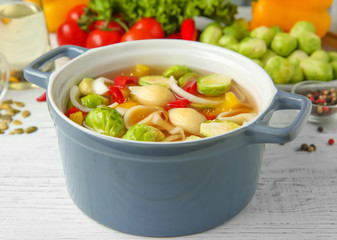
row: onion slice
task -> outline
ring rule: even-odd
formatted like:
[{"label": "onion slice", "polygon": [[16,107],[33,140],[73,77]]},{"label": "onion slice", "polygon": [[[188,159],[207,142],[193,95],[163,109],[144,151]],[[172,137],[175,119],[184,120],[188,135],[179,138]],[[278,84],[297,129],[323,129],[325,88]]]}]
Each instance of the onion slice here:
[{"label": "onion slice", "polygon": [[113,81],[107,78],[103,77],[100,77],[96,79],[93,82],[93,88],[95,93],[99,95],[101,95],[107,92],[108,90],[109,92],[109,88],[105,85],[105,83],[109,83],[112,84],[113,82]]},{"label": "onion slice", "polygon": [[220,101],[212,100],[201,98],[187,92],[181,88],[177,85],[176,81],[172,75],[169,79],[169,85],[172,90],[178,95],[193,103],[199,104],[207,106],[214,106],[214,107],[219,105],[224,101],[222,100]]},{"label": "onion slice", "polygon": [[82,105],[77,101],[79,100],[77,100],[81,93],[80,92],[79,88],[75,85],[70,89],[70,98],[71,102],[73,105],[74,106],[80,110],[84,112],[89,112],[94,109],[93,108],[89,108]]}]

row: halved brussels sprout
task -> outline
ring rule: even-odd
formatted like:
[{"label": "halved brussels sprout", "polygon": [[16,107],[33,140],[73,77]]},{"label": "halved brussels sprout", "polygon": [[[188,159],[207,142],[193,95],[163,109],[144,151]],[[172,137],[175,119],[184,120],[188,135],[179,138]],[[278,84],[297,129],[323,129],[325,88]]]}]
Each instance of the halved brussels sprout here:
[{"label": "halved brussels sprout", "polygon": [[108,101],[107,99],[99,95],[94,94],[90,94],[86,96],[81,98],[81,104],[89,108],[95,108],[100,105],[106,105]]},{"label": "halved brussels sprout", "polygon": [[200,76],[196,73],[191,73],[193,72],[189,73],[188,73],[179,78],[178,83],[180,87],[181,87],[190,82],[194,80],[197,80],[199,77]]},{"label": "halved brussels sprout", "polygon": [[314,80],[327,81],[332,80],[334,77],[333,69],[330,63],[323,61],[311,58],[304,58],[300,63],[300,65],[303,70],[306,79],[310,80]]},{"label": "halved brussels sprout", "polygon": [[204,29],[200,35],[199,41],[204,43],[213,44],[215,44],[214,45],[218,43],[218,41],[222,35],[222,29],[218,23],[214,22],[212,23],[211,23]]},{"label": "halved brussels sprout", "polygon": [[213,121],[208,121],[201,124],[200,128],[200,132],[203,136],[208,137],[210,137],[222,134],[228,132],[237,128],[241,126],[240,125],[236,123],[230,121],[222,120],[224,121],[216,120],[211,120]]},{"label": "halved brussels sprout", "polygon": [[93,94],[94,92],[93,84],[94,80],[93,78],[83,78],[79,84],[78,86],[81,93],[85,95]]},{"label": "halved brussels sprout", "polygon": [[165,139],[165,135],[158,129],[154,127],[148,125],[142,124],[136,124],[131,127],[122,138],[127,140],[140,141],[159,142],[163,141]]},{"label": "halved brussels sprout", "polygon": [[260,39],[247,37],[241,41],[240,44],[238,52],[243,55],[247,56],[249,58],[253,59],[257,59],[261,57],[265,54],[267,50],[267,47],[266,42]]},{"label": "halved brussels sprout", "polygon": [[139,82],[138,80],[139,85],[143,86],[148,85],[157,85],[162,86],[168,88],[169,88],[169,78],[159,75],[150,75],[148,76],[144,76],[139,78]]},{"label": "halved brussels sprout", "polygon": [[182,76],[190,72],[191,72],[190,68],[186,67],[188,66],[180,65],[174,65],[165,70],[163,74],[164,77],[168,77],[172,76],[176,79],[178,79]]},{"label": "halved brussels sprout", "polygon": [[99,107],[101,108],[96,108],[89,112],[85,119],[85,124],[97,132],[103,134],[110,136],[117,137],[121,137],[124,133],[126,129],[122,115],[116,110],[112,108],[106,107]]},{"label": "halved brussels sprout", "polygon": [[286,57],[288,56],[295,50],[297,46],[297,42],[296,38],[287,33],[277,33],[274,37],[271,43],[271,48],[273,51],[281,56]]},{"label": "halved brussels sprout", "polygon": [[220,74],[209,74],[198,78],[197,84],[197,88],[199,92],[207,96],[218,96],[223,94],[230,88],[231,82],[231,78],[227,76]]}]

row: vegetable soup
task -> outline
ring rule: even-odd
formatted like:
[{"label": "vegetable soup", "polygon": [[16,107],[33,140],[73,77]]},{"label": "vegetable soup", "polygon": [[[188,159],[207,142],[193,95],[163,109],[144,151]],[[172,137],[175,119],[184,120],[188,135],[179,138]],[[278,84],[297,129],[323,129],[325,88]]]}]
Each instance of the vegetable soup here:
[{"label": "vegetable soup", "polygon": [[167,142],[192,140],[219,135],[240,127],[253,119],[257,114],[256,106],[249,94],[230,77],[222,74],[214,73],[206,73],[181,65],[174,65],[170,67],[152,66],[138,64],[131,69],[127,69],[93,78],[89,76],[80,80],[77,85],[72,86],[69,99],[65,113],[71,120],[87,128],[99,133],[114,137],[137,141]]}]

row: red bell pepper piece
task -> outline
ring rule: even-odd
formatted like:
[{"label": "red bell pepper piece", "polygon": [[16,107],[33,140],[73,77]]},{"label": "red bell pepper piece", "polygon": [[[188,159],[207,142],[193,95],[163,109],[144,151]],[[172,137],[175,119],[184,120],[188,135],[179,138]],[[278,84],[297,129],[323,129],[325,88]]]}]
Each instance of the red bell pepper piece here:
[{"label": "red bell pepper piece", "polygon": [[75,113],[79,111],[81,111],[83,115],[84,119],[87,115],[87,113],[80,110],[74,106],[71,106],[67,112],[64,114],[68,117],[71,115],[69,114]]},{"label": "red bell pepper piece", "polygon": [[175,108],[186,108],[189,104],[190,102],[188,100],[181,98],[183,99],[180,99],[173,101],[169,103],[168,103],[166,108],[168,109]]},{"label": "red bell pepper piece", "polygon": [[189,40],[196,41],[198,33],[196,29],[194,20],[187,18],[189,19],[185,19],[182,23],[180,31],[181,39],[185,40]]},{"label": "red bell pepper piece", "polygon": [[120,103],[118,104],[125,102],[125,100],[123,94],[120,89],[119,87],[113,86],[109,86],[109,92],[115,102]]},{"label": "red bell pepper piece", "polygon": [[195,94],[197,91],[197,80],[192,80],[194,81],[189,82],[182,87],[185,91],[191,94],[195,95]]},{"label": "red bell pepper piece", "polygon": [[138,84],[139,77],[137,76],[124,76],[121,75],[117,76],[114,80],[114,86],[117,87],[121,88],[125,88],[126,84],[135,83],[133,84]]},{"label": "red bell pepper piece", "polygon": [[35,99],[39,102],[43,102],[46,101],[46,92],[44,93],[40,96]]}]

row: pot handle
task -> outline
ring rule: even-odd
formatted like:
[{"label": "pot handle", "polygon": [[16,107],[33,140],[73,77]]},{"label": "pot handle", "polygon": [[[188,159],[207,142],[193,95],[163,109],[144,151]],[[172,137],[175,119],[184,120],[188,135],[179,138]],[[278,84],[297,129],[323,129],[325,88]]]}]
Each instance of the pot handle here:
[{"label": "pot handle", "polygon": [[67,57],[74,58],[84,53],[89,49],[81,47],[70,45],[63,45],[48,52],[44,54],[26,66],[23,72],[25,79],[37,85],[42,88],[47,89],[49,78],[52,72],[45,72],[38,70],[42,67],[49,63],[54,61],[59,58],[63,57]]},{"label": "pot handle", "polygon": [[[278,91],[275,97],[274,101],[269,110],[254,123],[248,129],[245,134],[253,138],[252,141],[254,143],[284,143],[288,142],[292,140],[296,137],[307,121],[311,112],[311,103],[309,99],[303,96],[287,92],[282,91]],[[292,123],[288,126],[284,128],[280,128],[267,126],[268,121],[264,120],[265,116],[270,116],[274,111],[281,110],[286,110],[288,109],[297,109],[299,110],[298,114]]]}]

